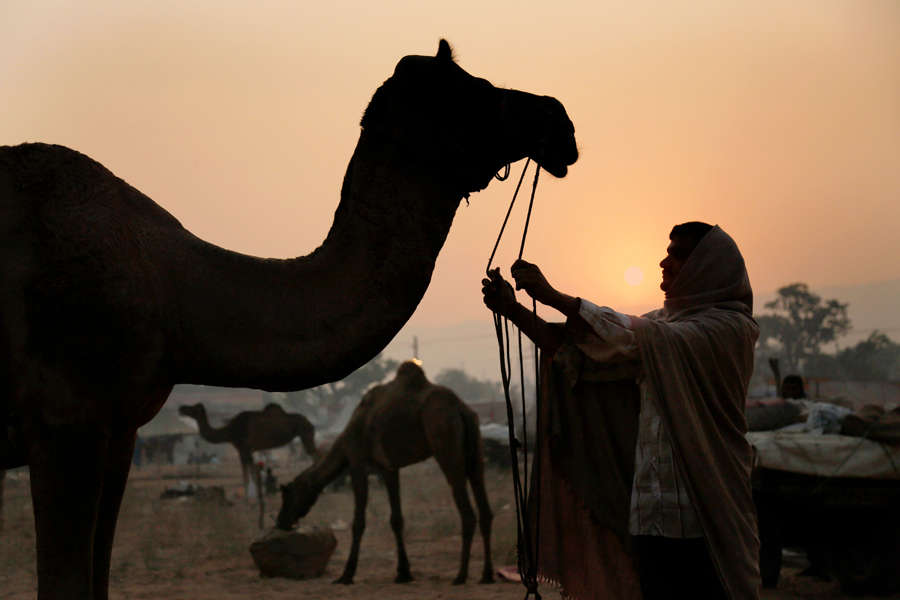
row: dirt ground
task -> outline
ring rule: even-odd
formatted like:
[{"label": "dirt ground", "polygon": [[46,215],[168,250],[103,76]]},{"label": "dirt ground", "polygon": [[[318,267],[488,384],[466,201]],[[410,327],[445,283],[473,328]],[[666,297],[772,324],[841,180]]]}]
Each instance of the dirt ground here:
[{"label": "dirt ground", "polygon": [[[524,589],[517,583],[476,584],[482,568],[482,545],[477,532],[472,551],[469,583],[463,586],[450,585],[457,571],[460,547],[459,518],[444,480],[433,459],[401,471],[401,492],[406,526],[405,537],[415,582],[403,585],[394,585],[395,547],[388,522],[389,508],[383,489],[373,480],[359,563],[354,586],[333,585],[331,581],[341,574],[351,540],[352,496],[350,490],[325,491],[303,523],[333,526],[339,544],[322,578],[301,581],[260,578],[249,553],[249,544],[261,535],[256,523],[256,508],[243,498],[237,460],[220,465],[177,467],[147,466],[133,469],[122,507],[112,561],[110,597],[118,599],[158,598],[204,600],[227,598],[334,600],[342,598],[417,598],[487,600],[524,598]],[[0,535],[0,599],[35,598],[36,592],[33,521],[26,472],[8,475],[3,508],[4,527]],[[488,491],[494,511],[493,557],[495,567],[514,564],[515,536],[511,478],[506,472],[488,469]],[[818,582],[796,576],[801,564],[784,569],[779,590],[764,590],[763,599],[820,598],[843,599],[835,583]],[[161,499],[160,493],[182,481],[202,486],[224,486],[229,504],[187,498]],[[287,481],[300,471],[301,464],[273,468],[280,481]],[[281,501],[277,495],[268,498],[267,523],[272,525]],[[560,600],[560,593],[544,585],[541,594],[547,600]]]}]

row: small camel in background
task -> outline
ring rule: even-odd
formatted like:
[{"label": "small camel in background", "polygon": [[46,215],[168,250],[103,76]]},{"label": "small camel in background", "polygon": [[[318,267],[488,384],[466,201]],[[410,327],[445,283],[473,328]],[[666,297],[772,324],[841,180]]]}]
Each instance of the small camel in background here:
[{"label": "small camel in background", "polygon": [[209,423],[205,408],[202,403],[179,406],[179,414],[192,418],[197,422],[201,437],[209,443],[231,443],[238,452],[242,470],[243,485],[246,491],[252,475],[256,488],[260,511],[259,518],[259,527],[264,528],[264,496],[260,471],[253,462],[253,452],[284,446],[298,436],[309,456],[315,458],[314,426],[304,415],[297,413],[288,413],[279,405],[272,403],[267,405],[260,411],[243,411],[234,416],[221,428],[212,427]]},{"label": "small camel in background", "polygon": [[477,414],[464,404],[452,390],[429,382],[417,362],[407,361],[400,365],[394,380],[386,384],[375,386],[366,393],[343,431],[326,454],[282,489],[282,506],[277,518],[277,527],[289,531],[297,520],[307,514],[324,488],[349,466],[355,501],[351,549],[343,574],[334,583],[351,584],[356,571],[360,542],[365,526],[366,505],[368,498],[368,474],[371,469],[382,477],[387,490],[391,511],[390,523],[396,540],[398,560],[395,582],[402,583],[413,580],[403,540],[403,522],[399,486],[399,469],[434,456],[449,484],[462,521],[462,551],[459,571],[453,583],[460,584],[466,582],[472,540],[476,524],[476,517],[468,498],[466,480],[471,484],[477,506],[484,549],[484,565],[481,583],[493,583],[490,539],[492,516],[484,485],[483,449]]}]

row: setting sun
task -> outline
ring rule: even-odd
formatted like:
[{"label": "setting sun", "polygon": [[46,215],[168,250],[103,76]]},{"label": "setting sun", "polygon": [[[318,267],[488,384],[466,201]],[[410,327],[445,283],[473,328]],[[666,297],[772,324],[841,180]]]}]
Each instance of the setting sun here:
[{"label": "setting sun", "polygon": [[624,274],[624,278],[627,284],[631,286],[636,286],[640,284],[644,278],[644,274],[642,270],[638,267],[634,266],[630,266],[625,270]]}]

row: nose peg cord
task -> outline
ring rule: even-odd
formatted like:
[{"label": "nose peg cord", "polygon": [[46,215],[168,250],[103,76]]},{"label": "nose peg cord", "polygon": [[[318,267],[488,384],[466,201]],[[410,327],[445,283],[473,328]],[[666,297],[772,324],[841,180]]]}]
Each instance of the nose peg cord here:
[{"label": "nose peg cord", "polygon": [[[529,486],[527,415],[526,417],[524,366],[521,331],[517,329],[522,419],[522,443],[516,437],[514,416],[510,391],[511,367],[509,320],[495,312],[493,318],[498,343],[501,377],[505,395],[510,452],[516,511],[517,543],[517,567],[522,582],[526,589],[525,600],[533,597],[537,600],[542,599],[538,589],[538,578],[540,503],[540,463],[539,452],[542,438],[540,408],[540,355],[538,347],[534,346],[535,405],[537,414],[535,452],[532,461]],[[530,157],[526,162],[514,192],[510,205],[487,263],[486,272],[490,277],[490,268],[505,229],[530,162]],[[541,167],[537,165],[518,256],[522,258]],[[527,516],[533,504],[534,511],[534,530],[530,527]],[[522,475],[519,471],[518,447],[523,447]],[[536,315],[536,301],[532,298],[532,311]],[[499,180],[505,180],[509,174],[508,164],[504,176]]]}]

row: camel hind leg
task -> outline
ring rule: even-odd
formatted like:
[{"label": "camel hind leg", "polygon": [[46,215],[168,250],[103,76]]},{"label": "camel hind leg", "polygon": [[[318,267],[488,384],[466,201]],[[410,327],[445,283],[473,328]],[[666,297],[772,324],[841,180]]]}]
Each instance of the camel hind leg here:
[{"label": "camel hind leg", "polygon": [[444,419],[433,421],[430,426],[426,426],[426,434],[436,459],[451,488],[454,501],[461,517],[462,531],[462,545],[459,571],[453,582],[455,586],[466,582],[472,542],[476,525],[476,517],[470,502],[466,485],[467,475],[466,455],[464,450],[465,438],[465,426],[461,419]]},{"label": "camel hind leg", "polygon": [[[484,563],[482,577],[479,583],[494,583],[491,549],[491,535],[493,515],[487,496],[484,479],[484,465],[483,456],[479,442],[476,456],[469,456],[469,471],[468,475],[478,511],[479,528],[482,536],[484,553]],[[476,433],[478,433],[476,421],[475,426]],[[480,433],[478,439],[480,443]]]},{"label": "camel hind leg", "polygon": [[129,473],[134,451],[136,432],[110,439],[103,478],[94,545],[94,600],[106,600],[108,596],[109,572],[116,524]]}]

